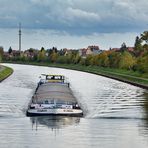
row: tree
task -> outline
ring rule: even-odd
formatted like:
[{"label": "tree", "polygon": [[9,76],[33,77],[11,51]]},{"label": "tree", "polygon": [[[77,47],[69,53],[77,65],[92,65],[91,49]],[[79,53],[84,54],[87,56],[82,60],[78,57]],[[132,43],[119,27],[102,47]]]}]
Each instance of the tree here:
[{"label": "tree", "polygon": [[93,65],[93,55],[88,55],[85,60],[85,64],[86,66]]},{"label": "tree", "polygon": [[141,38],[148,46],[148,31],[144,31],[142,35],[141,33]]},{"label": "tree", "polygon": [[142,73],[148,73],[148,50],[145,50],[143,54],[139,57],[137,58],[136,69],[137,70],[141,72]]},{"label": "tree", "polygon": [[104,53],[101,53],[98,60],[99,60],[99,66],[101,66],[105,67],[109,66],[109,60],[107,52],[102,52]]},{"label": "tree", "polygon": [[119,64],[121,56],[121,53],[119,52],[113,52],[115,51],[112,52],[108,55],[109,59],[109,66],[112,68],[119,68]]},{"label": "tree", "polygon": [[50,61],[54,63],[56,62],[58,58],[58,54],[55,52],[53,52],[50,56]]},{"label": "tree", "polygon": [[0,63],[2,60],[2,55],[0,53]]},{"label": "tree", "polygon": [[1,63],[4,51],[2,46],[0,46],[0,61]]},{"label": "tree", "polygon": [[41,52],[44,52],[45,50],[43,46],[41,49]]},{"label": "tree", "polygon": [[143,48],[141,42],[142,44],[142,40],[137,36],[135,40],[135,45],[134,49],[136,56],[140,55],[141,51],[142,53]]},{"label": "tree", "polygon": [[12,50],[11,45],[9,49],[8,48],[8,53],[11,54],[12,52]]},{"label": "tree", "polygon": [[119,68],[123,69],[127,69],[131,70],[136,63],[136,60],[135,59],[129,52],[125,51],[121,56],[121,58],[119,64]]},{"label": "tree", "polygon": [[123,52],[127,50],[127,47],[125,43],[123,42],[120,49],[122,53]]},{"label": "tree", "polygon": [[74,59],[74,64],[76,64],[80,62],[81,58],[79,55],[79,54],[78,52]]},{"label": "tree", "polygon": [[46,57],[46,52],[44,48],[42,47],[40,51],[39,50],[38,58],[37,58],[39,62],[44,61],[45,61]]}]

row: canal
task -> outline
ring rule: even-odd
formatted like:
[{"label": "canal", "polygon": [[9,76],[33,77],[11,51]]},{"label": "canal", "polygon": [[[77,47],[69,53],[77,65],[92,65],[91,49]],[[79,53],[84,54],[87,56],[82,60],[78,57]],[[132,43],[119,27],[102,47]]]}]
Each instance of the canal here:
[{"label": "canal", "polygon": [[[92,148],[90,147],[99,148],[147,148],[148,146],[148,91],[125,83],[88,73],[62,69],[37,66],[32,66],[12,64],[3,64],[14,69],[14,73],[7,79],[0,83],[0,148],[43,148],[41,147],[48,148],[50,147],[55,148]],[[83,118],[73,117],[26,117],[25,112],[27,105],[33,94],[41,73],[52,74],[61,74],[65,75],[70,83],[70,86],[82,107],[85,114]]]}]

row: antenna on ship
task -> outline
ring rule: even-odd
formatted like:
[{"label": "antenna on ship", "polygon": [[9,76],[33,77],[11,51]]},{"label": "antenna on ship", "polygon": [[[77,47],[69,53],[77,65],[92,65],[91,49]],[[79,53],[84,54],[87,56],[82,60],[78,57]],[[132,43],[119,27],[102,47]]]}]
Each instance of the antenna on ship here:
[{"label": "antenna on ship", "polygon": [[19,50],[21,53],[21,33],[22,35],[21,30],[21,23],[19,23]]}]

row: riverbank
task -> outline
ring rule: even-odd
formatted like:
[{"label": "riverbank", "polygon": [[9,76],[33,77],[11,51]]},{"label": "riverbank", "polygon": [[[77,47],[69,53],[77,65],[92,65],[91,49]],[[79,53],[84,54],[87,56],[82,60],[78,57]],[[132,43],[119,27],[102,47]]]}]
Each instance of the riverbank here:
[{"label": "riverbank", "polygon": [[143,75],[137,72],[130,71],[118,69],[106,68],[95,66],[86,66],[75,64],[61,64],[45,63],[29,62],[9,62],[15,64],[22,64],[31,65],[44,66],[53,67],[69,69],[76,70],[80,71],[87,72],[103,76],[120,81],[131,84],[135,86],[142,87],[140,88],[148,89],[148,77],[147,75]]},{"label": "riverbank", "polygon": [[8,77],[13,73],[13,69],[5,66],[0,65],[0,82],[1,82]]}]

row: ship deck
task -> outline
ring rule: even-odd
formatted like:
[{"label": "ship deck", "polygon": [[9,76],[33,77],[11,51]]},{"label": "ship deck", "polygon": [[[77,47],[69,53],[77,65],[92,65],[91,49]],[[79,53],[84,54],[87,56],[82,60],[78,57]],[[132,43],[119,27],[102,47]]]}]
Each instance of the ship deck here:
[{"label": "ship deck", "polygon": [[37,89],[35,94],[34,95],[32,99],[32,102],[37,103],[41,103],[47,101],[51,103],[52,102],[55,100],[60,103],[66,102],[71,103],[75,103],[77,102],[76,99],[71,90],[66,83],[46,83],[39,85],[38,89]]}]

